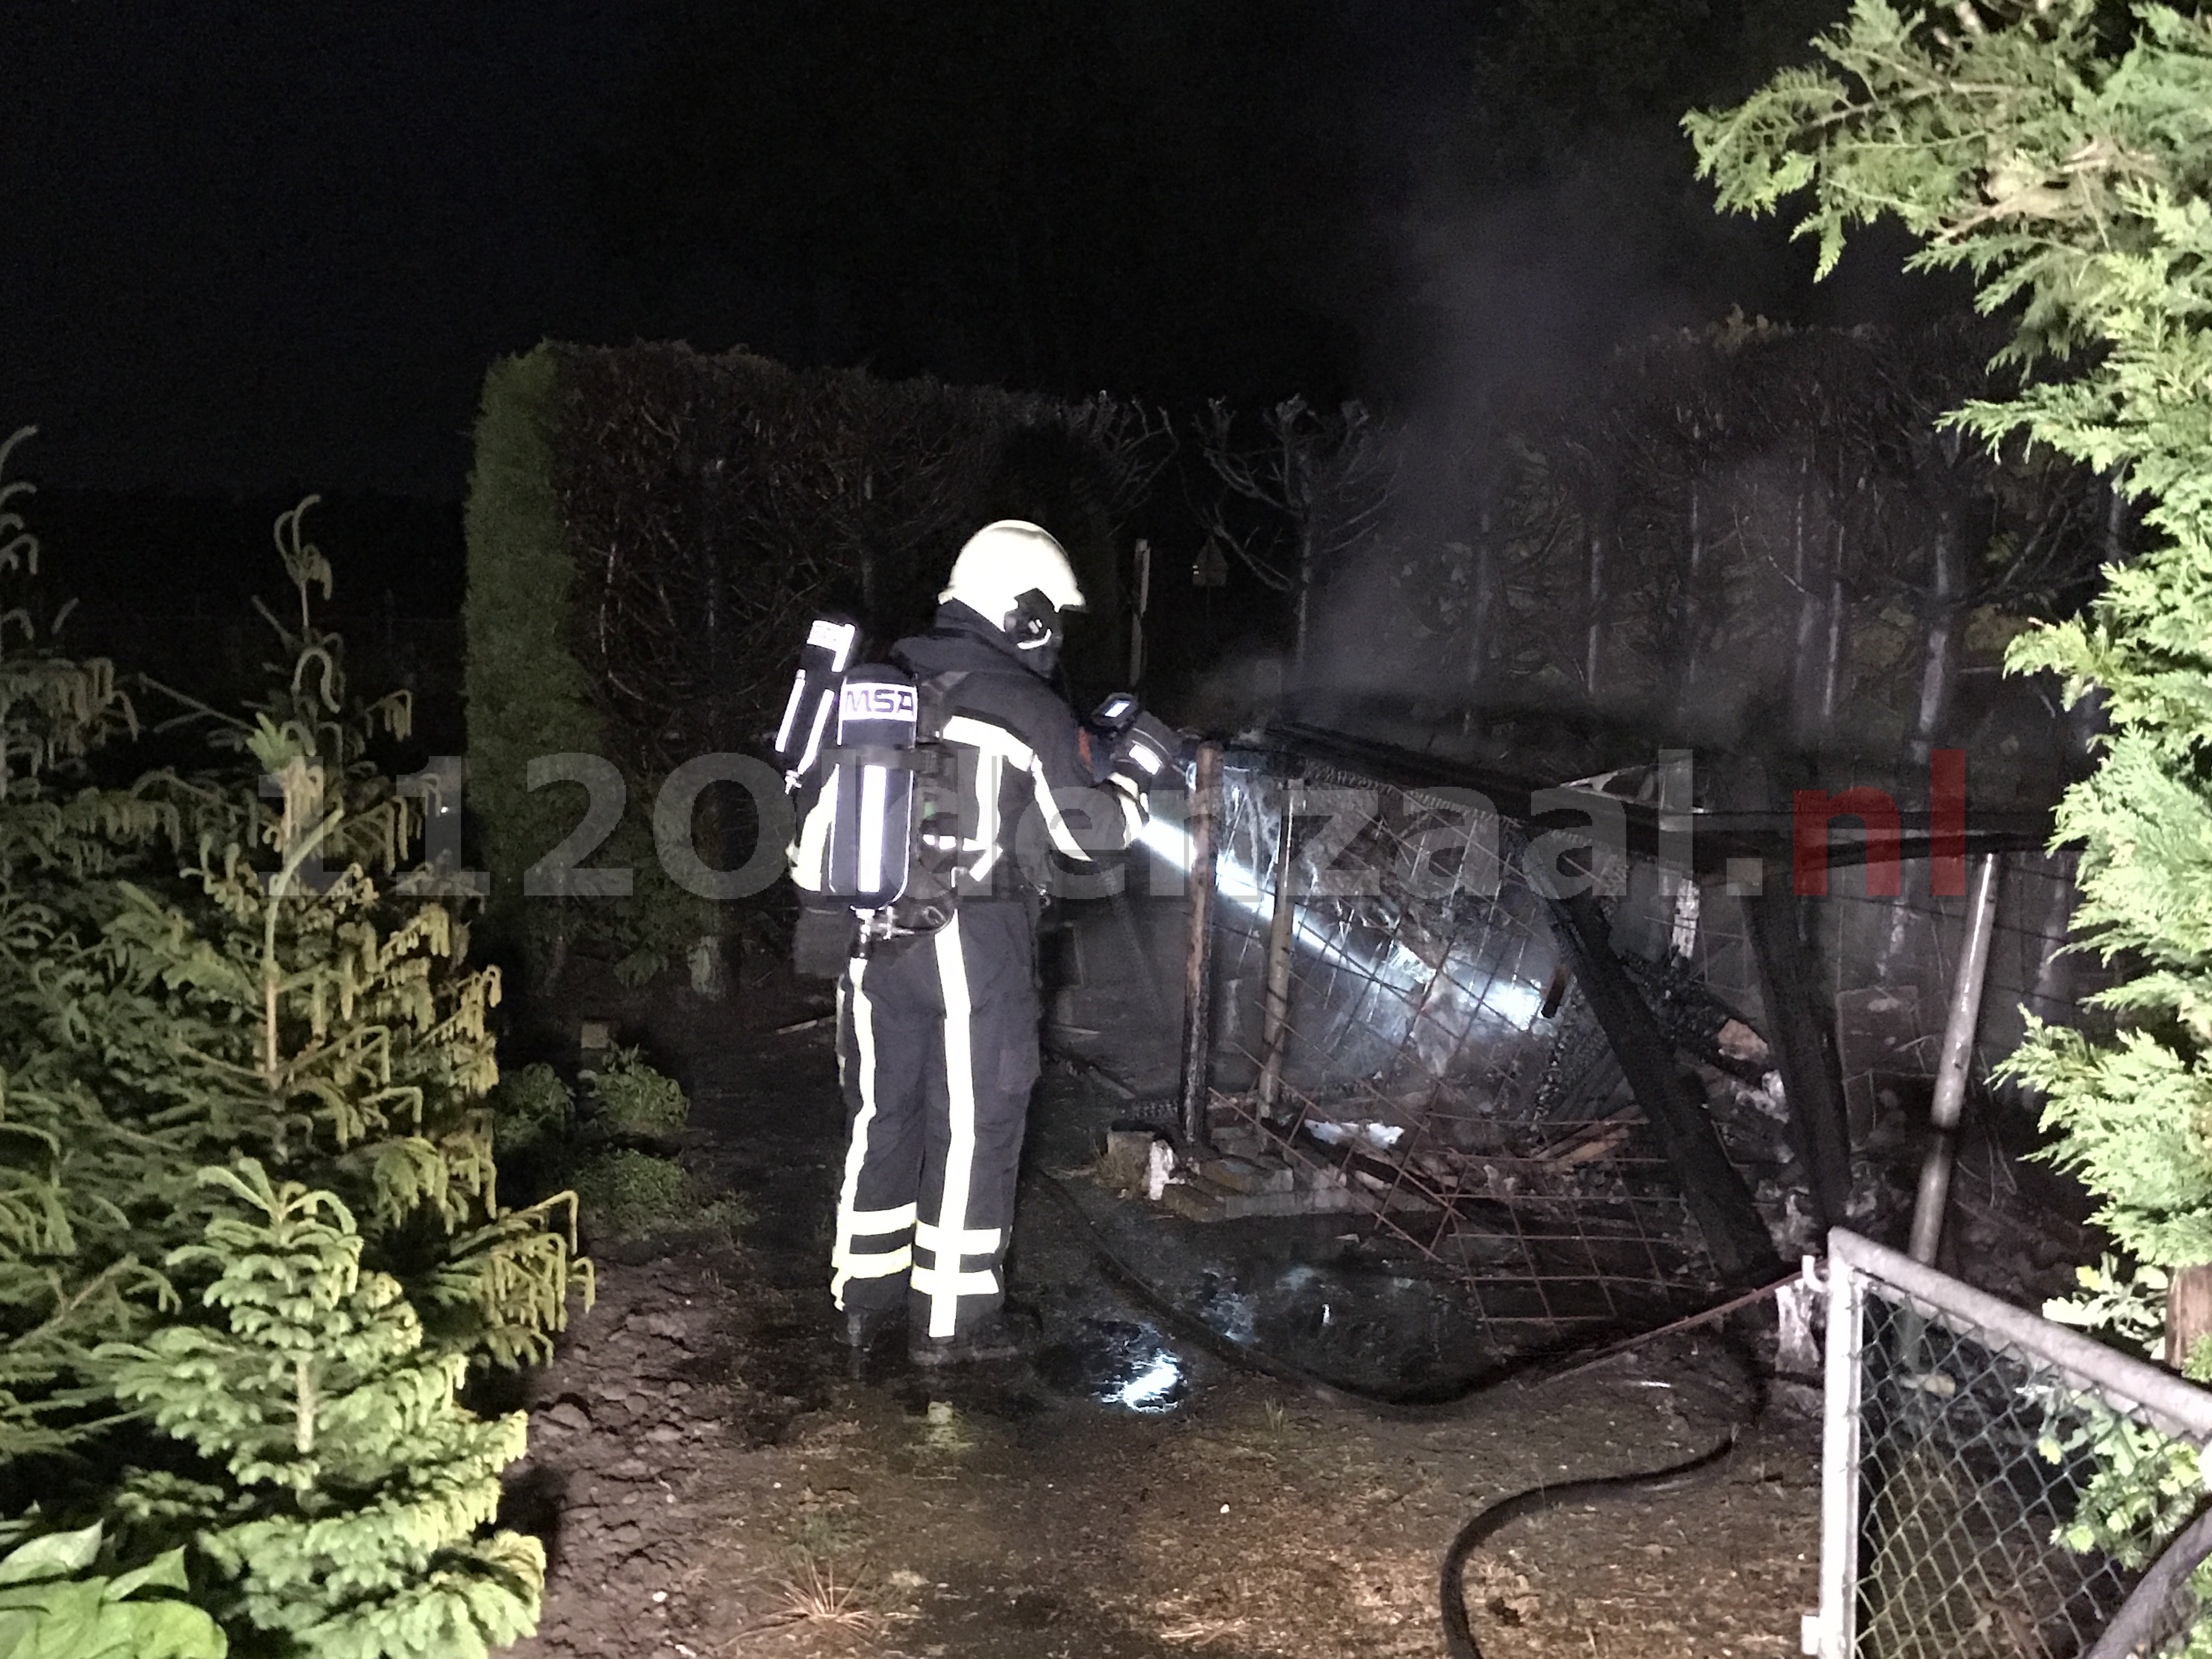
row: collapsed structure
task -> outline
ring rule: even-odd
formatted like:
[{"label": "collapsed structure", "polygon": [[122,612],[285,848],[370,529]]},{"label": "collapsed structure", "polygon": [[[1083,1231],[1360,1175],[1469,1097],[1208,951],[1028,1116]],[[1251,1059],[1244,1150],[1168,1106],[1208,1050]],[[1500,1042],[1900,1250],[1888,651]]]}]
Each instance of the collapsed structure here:
[{"label": "collapsed structure", "polygon": [[[1897,897],[1868,893],[1865,839],[1839,824],[1829,900],[1791,891],[1791,825],[1784,815],[1713,813],[1668,801],[1659,767],[1547,790],[1285,727],[1267,745],[1224,756],[1209,861],[1205,824],[1152,837],[1154,945],[1188,925],[1209,935],[1203,972],[1188,975],[1182,1052],[1159,1014],[1113,992],[1133,933],[1092,905],[1063,1007],[1063,1042],[1122,1072],[1126,1116],[1172,1120],[1185,1170],[1158,1198],[1193,1220],[1344,1212],[1421,1277],[1450,1286],[1488,1364],[1653,1327],[1778,1279],[1833,1224],[1891,1230],[1907,1207],[1945,1001],[1966,921],[1964,899],[1930,893],[1929,816],[1905,814]],[[2010,1047],[2025,1004],[2049,1016],[2069,1013],[2077,989],[2062,957],[2067,864],[2045,854],[2033,814],[1969,817],[1960,850],[2004,855],[1997,929],[1977,1041],[1990,1054]],[[2021,1227],[2014,1210],[1977,1188],[1978,1226]],[[1977,1178],[2003,1182],[2009,1161],[1984,1146]]]}]

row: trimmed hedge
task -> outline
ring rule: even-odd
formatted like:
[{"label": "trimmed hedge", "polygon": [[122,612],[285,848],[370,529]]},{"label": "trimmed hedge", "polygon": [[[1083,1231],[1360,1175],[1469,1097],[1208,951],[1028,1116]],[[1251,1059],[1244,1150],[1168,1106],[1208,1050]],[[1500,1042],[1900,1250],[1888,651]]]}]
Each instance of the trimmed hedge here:
[{"label": "trimmed hedge", "polygon": [[[682,957],[726,921],[669,879],[653,854],[650,815],[661,781],[683,762],[709,752],[765,752],[806,621],[827,607],[861,617],[878,646],[926,621],[957,548],[981,523],[1012,515],[1043,522],[1067,544],[1098,619],[1079,643],[1108,679],[1122,655],[1119,526],[1139,503],[1170,449],[1163,422],[1105,397],[1079,404],[923,380],[892,384],[857,370],[796,371],[744,352],[708,357],[679,344],[595,349],[550,343],[493,366],[485,386],[466,521],[470,799],[495,886],[495,917],[549,974],[585,929],[614,941],[636,977]],[[526,788],[530,758],[569,750],[616,761],[629,787],[622,826],[588,865],[632,869],[636,890],[629,900],[522,900],[522,874],[581,821],[581,787]],[[741,862],[757,840],[747,798],[727,787],[702,798],[694,842],[710,866]]]}]

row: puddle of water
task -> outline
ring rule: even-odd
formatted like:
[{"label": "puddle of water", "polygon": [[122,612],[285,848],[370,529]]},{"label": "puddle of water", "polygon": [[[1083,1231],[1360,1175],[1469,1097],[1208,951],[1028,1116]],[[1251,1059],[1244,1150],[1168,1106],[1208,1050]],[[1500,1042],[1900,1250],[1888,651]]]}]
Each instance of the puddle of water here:
[{"label": "puddle of water", "polygon": [[1189,1382],[1184,1362],[1149,1326],[1117,1321],[1084,1319],[1066,1336],[1038,1356],[1037,1370],[1042,1380],[1056,1390],[1147,1415],[1173,1411],[1189,1395]]},{"label": "puddle of water", "polygon": [[1225,1250],[1197,1273],[1187,1295],[1191,1311],[1224,1337],[1355,1386],[1391,1389],[1428,1385],[1477,1368],[1480,1357],[1469,1352],[1472,1332],[1450,1287],[1340,1259],[1296,1260],[1254,1249],[1238,1260]]}]

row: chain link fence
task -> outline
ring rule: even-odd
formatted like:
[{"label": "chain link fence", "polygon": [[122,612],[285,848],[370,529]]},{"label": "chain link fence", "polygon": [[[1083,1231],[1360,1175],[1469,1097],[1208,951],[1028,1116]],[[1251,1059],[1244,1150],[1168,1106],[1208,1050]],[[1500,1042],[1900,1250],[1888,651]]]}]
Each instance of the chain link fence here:
[{"label": "chain link fence", "polygon": [[[2121,1654],[2202,1654],[2212,1643],[2199,1597],[2212,1583],[2185,1559],[2170,1591],[2154,1573],[2142,1598],[2148,1540],[2172,1536],[2205,1502],[2197,1449],[2212,1440],[2212,1395],[1840,1229],[1830,1236],[1823,1494],[1822,1607],[1806,1629],[1805,1651],[1828,1659],[2118,1659]],[[2165,1501],[2155,1514],[2123,1505],[2112,1470],[2155,1476]]]}]

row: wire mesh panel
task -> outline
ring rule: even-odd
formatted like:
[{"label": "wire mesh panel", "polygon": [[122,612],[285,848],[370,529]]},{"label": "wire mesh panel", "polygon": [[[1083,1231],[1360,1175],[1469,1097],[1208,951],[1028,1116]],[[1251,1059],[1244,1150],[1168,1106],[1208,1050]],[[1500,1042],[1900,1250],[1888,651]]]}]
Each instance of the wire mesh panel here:
[{"label": "wire mesh panel", "polygon": [[[1325,1112],[1312,1098],[1287,1091],[1276,1118],[1262,1119],[1249,1098],[1225,1097],[1222,1103],[1255,1131],[1267,1133],[1322,1181],[1364,1195],[1379,1227],[1461,1281],[1468,1293],[1467,1308],[1500,1357],[1595,1330],[1641,1328],[1712,1298],[1719,1285],[1662,1158],[1628,1142],[1642,1119],[1635,1115],[1531,1125],[1428,1114],[1396,1156],[1341,1133],[1341,1096]],[[1380,1114],[1389,1103],[1376,1097],[1371,1109]]]},{"label": "wire mesh panel", "polygon": [[[1818,1249],[1826,1207],[1871,1228],[1895,1218],[1902,1190],[1868,1149],[1878,1121],[1895,1143],[1932,1071],[1965,907],[1929,890],[1926,862],[1906,865],[1903,895],[1868,896],[1863,871],[1840,867],[1803,940],[1818,963],[1776,990],[1774,927],[1731,882],[1499,813],[1472,790],[1391,785],[1293,750],[1231,751],[1219,774],[1210,993],[1211,1075],[1220,1158],[1199,1174],[1227,1215],[1300,1212],[1271,1185],[1290,1164],[1311,1208],[1368,1212],[1366,1225],[1456,1285],[1500,1358],[1653,1324],[1712,1305],[1731,1285],[1692,1212],[1713,1218],[1715,1182],[1683,1160],[1679,1128],[1645,1121],[1668,1080],[1623,1071],[1623,1021],[1650,1018],[1668,1066],[1703,1095],[1696,1103],[1781,1258]],[[2078,969],[2056,954],[2075,892],[2065,862],[2023,854],[2008,861],[1986,1006],[2069,1017]],[[1848,1194],[1813,1195],[1814,1104],[1793,1117],[1773,995],[1807,1003],[1795,1040],[1829,1024],[1850,1121],[1826,1169],[1848,1164]],[[1588,853],[1580,867],[1603,902],[1594,928],[1569,916],[1547,878],[1578,838]],[[1969,1209],[1983,1181],[1992,1216],[2013,1196],[2009,1163],[1994,1144],[1957,1186]],[[1592,951],[1617,962],[1629,994],[1603,1008],[1573,967]],[[1602,779],[1577,787],[1575,810],[1601,818]],[[1746,1214],[1737,1199],[1726,1249],[1741,1261]]]},{"label": "wire mesh panel", "polygon": [[[2153,1541],[2172,1535],[2203,1501],[2196,1449],[2212,1435],[2212,1395],[1840,1230],[1832,1236],[1822,1607],[1814,1650],[1828,1659],[2067,1659],[2091,1654],[2136,1586]],[[2143,1653],[2185,1652],[2201,1610],[2185,1585],[2149,1620]],[[2164,1496],[2146,1509],[2122,1499],[2144,1474]]]},{"label": "wire mesh panel", "polygon": [[[1215,1103],[1224,1151],[1289,1159],[1307,1180],[1354,1196],[1383,1232],[1464,1286],[1467,1309],[1499,1356],[1648,1325],[1711,1303],[1721,1281],[1607,1040],[1569,969],[1549,899],[1531,884],[1527,834],[1474,797],[1449,790],[1410,790],[1309,764],[1296,781],[1233,763],[1224,771],[1217,879]],[[1623,955],[1677,1045],[1714,1061],[1720,1084],[1754,1091],[1765,1063],[1758,1038],[1662,930],[1656,957]],[[1766,1121],[1735,1142],[1754,1177],[1778,1167],[1778,1135]],[[1616,866],[1598,876],[1625,919],[1652,884]],[[1276,895],[1287,879],[1290,910],[1279,917]]]},{"label": "wire mesh panel", "polygon": [[[1837,1006],[1841,1066],[1856,1138],[1863,1139],[1878,1115],[1881,1095],[1898,1080],[1932,1075],[1947,1001],[1967,925],[1966,896],[1931,892],[1930,871],[1925,861],[1909,861],[1896,869],[1896,892],[1868,890],[1883,885],[1862,867],[1835,872],[1828,899],[1818,907],[1820,957]],[[2014,851],[2004,856],[1972,1063],[1978,1076],[2018,1046],[2025,1032],[2023,1012],[2063,1024],[2077,1021],[2082,1000],[2115,976],[2094,953],[2067,950],[2069,927],[2078,896],[2072,854]]]}]

